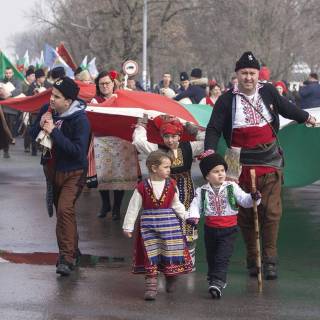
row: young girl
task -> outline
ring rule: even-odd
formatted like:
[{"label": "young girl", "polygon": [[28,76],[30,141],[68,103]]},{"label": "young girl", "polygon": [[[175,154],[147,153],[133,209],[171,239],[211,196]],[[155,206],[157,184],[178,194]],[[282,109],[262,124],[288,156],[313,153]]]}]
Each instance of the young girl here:
[{"label": "young girl", "polygon": [[[170,177],[175,180],[179,191],[179,199],[188,211],[192,200],[194,196],[194,186],[191,175],[191,169],[194,158],[203,152],[204,144],[203,145],[204,135],[204,131],[199,133],[196,129],[194,133],[188,132],[196,137],[196,141],[180,141],[184,130],[182,123],[177,119],[171,117],[159,116],[154,119],[154,123],[159,130],[163,143],[159,144],[160,145],[152,143],[147,140],[147,131],[142,122],[138,123],[133,134],[133,143],[139,152],[146,155],[155,150],[160,150],[170,155],[173,159],[171,169]],[[195,252],[197,235],[197,231],[190,225],[186,223],[185,229],[187,244],[189,251],[193,261],[193,266],[195,269]],[[192,131],[191,127],[185,131]]]},{"label": "young girl", "polygon": [[220,298],[222,294],[222,289],[226,287],[226,282],[227,270],[232,253],[236,234],[238,230],[237,223],[238,205],[247,208],[253,207],[253,199],[257,200],[258,205],[261,200],[261,195],[259,191],[253,194],[246,193],[234,182],[225,181],[226,177],[227,165],[224,159],[218,154],[206,151],[203,158],[200,162],[200,170],[208,183],[196,189],[196,196],[192,202],[189,211],[189,220],[197,224],[201,213],[205,215],[204,235],[208,268],[208,273],[209,291],[213,298]]},{"label": "young girl", "polygon": [[146,161],[146,164],[149,171],[149,177],[138,184],[129,203],[123,226],[124,234],[131,239],[135,223],[141,208],[143,209],[137,225],[137,234],[135,246],[133,273],[145,273],[145,300],[154,300],[157,294],[157,277],[158,271],[163,272],[166,278],[166,292],[173,292],[177,274],[187,273],[192,271],[192,262],[182,233],[181,224],[181,220],[185,219],[185,206],[180,202],[176,186],[176,182],[170,176],[170,169],[172,162],[170,156],[163,152],[158,150],[150,153]]}]

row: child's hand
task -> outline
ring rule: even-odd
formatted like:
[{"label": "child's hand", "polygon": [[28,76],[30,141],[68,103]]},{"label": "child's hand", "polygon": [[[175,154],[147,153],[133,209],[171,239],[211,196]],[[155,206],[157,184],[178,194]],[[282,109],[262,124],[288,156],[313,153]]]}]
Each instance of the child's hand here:
[{"label": "child's hand", "polygon": [[132,238],[132,232],[129,232],[124,230],[123,232],[126,237],[131,238]]},{"label": "child's hand", "polygon": [[259,191],[255,191],[257,192],[251,193],[251,195],[252,199],[256,201],[260,200],[262,197],[261,193]]},{"label": "child's hand", "polygon": [[187,224],[189,224],[193,226],[197,225],[199,221],[199,218],[190,218],[186,220]]}]

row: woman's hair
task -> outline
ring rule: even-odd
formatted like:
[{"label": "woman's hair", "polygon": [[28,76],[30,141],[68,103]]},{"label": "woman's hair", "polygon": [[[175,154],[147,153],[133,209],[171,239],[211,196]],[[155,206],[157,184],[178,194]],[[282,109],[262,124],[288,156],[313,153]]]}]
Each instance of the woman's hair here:
[{"label": "woman's hair", "polygon": [[148,156],[146,160],[146,165],[150,173],[152,170],[152,166],[160,166],[162,162],[163,159],[169,159],[171,162],[172,164],[173,160],[172,157],[164,152],[160,150],[156,150],[156,151],[151,152]]},{"label": "woman's hair", "polygon": [[219,87],[221,91],[221,86],[216,82],[209,85],[209,91],[210,91],[216,87]]},{"label": "woman's hair", "polygon": [[102,96],[99,86],[99,81],[100,79],[106,77],[107,75],[114,84],[113,92],[118,89],[119,84],[117,80],[112,78],[110,75],[110,71],[102,70],[98,75],[95,80],[96,90],[96,95],[98,96]]}]

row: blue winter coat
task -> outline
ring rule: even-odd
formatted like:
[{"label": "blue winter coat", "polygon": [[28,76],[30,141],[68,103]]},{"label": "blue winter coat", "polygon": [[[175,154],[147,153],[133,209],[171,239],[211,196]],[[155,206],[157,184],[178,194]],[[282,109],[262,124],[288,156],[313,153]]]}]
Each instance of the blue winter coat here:
[{"label": "blue winter coat", "polygon": [[299,92],[301,98],[300,107],[304,109],[309,108],[320,107],[320,84],[317,82],[312,82],[302,87],[300,87]]}]

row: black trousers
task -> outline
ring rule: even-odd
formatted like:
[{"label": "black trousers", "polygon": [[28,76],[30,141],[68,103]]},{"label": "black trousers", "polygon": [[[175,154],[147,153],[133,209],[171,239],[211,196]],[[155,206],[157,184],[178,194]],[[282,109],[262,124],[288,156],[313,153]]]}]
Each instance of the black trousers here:
[{"label": "black trousers", "polygon": [[215,228],[204,225],[204,234],[206,251],[206,255],[208,266],[208,280],[219,280],[226,283],[227,274],[230,258],[233,252],[236,235],[238,231],[238,226],[236,226],[225,228]]}]

